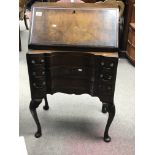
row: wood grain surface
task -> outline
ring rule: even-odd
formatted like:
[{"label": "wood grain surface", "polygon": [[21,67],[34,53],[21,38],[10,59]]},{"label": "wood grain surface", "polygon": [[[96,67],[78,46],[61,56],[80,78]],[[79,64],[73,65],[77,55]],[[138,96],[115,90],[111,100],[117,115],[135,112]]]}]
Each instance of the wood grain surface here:
[{"label": "wood grain surface", "polygon": [[118,8],[102,8],[99,4],[92,6],[92,4],[82,5],[81,3],[79,8],[76,4],[72,5],[68,4],[67,6],[56,7],[34,6],[33,9],[32,21],[30,35],[30,40],[29,44],[37,45],[52,46],[68,46],[91,47],[118,47]]}]

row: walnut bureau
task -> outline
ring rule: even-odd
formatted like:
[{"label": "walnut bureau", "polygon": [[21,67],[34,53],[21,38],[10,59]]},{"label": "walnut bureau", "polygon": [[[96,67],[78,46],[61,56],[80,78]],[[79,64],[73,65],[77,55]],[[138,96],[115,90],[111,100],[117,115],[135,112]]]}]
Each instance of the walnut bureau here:
[{"label": "walnut bureau", "polygon": [[27,54],[27,61],[30,85],[31,95],[30,110],[37,126],[37,131],[35,134],[36,139],[42,135],[41,127],[36,110],[44,98],[45,102],[44,111],[49,109],[47,94],[53,94],[57,92],[80,95],[81,94],[86,93],[92,96],[97,96],[103,104],[102,111],[104,113],[108,112],[108,119],[104,133],[104,141],[108,143],[111,139],[108,133],[111,124],[115,115],[114,94],[118,60],[118,29],[119,11],[118,7],[113,5],[111,6],[102,4],[78,3],[36,3],[32,9],[32,16],[29,40],[29,50]]}]

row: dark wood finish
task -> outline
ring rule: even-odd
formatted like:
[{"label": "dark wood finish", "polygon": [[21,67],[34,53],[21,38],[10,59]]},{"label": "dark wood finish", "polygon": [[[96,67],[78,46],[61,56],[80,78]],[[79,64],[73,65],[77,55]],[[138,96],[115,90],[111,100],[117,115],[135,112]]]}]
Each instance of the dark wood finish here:
[{"label": "dark wood finish", "polygon": [[[73,41],[73,43],[77,42],[76,48],[72,47],[72,51],[68,51],[67,47],[72,46],[72,40],[69,40],[69,43],[63,40],[65,45],[68,46],[63,46],[63,50],[46,50],[46,42],[42,43],[42,38],[47,39],[48,45],[52,46],[54,41],[50,41],[49,35],[46,33],[40,33],[39,38],[35,37],[37,31],[33,31],[33,25],[31,28],[30,38],[36,38],[37,42],[36,46],[40,47],[38,43],[44,44],[45,50],[37,50],[31,49],[27,54],[27,61],[30,84],[31,94],[30,110],[35,121],[37,126],[37,131],[35,135],[37,138],[41,136],[41,128],[37,114],[36,109],[40,104],[43,98],[45,100],[45,104],[44,109],[48,110],[49,108],[46,94],[53,94],[59,92],[70,94],[75,94],[79,95],[85,93],[86,93],[92,96],[97,96],[103,104],[102,111],[103,113],[108,112],[109,115],[104,134],[104,141],[108,143],[111,139],[108,133],[111,124],[115,114],[114,96],[118,59],[118,52],[110,52],[103,51],[104,47],[100,50],[98,40],[99,31],[103,32],[103,30],[103,28],[105,32],[105,27],[100,27],[98,32],[90,26],[87,27],[87,31],[88,33],[90,28],[92,33],[96,32],[97,33],[96,37],[90,37],[93,41],[96,47],[96,51],[90,50],[91,48],[86,44],[89,44],[89,41],[85,42],[86,47],[82,51],[79,43],[86,40],[82,37],[72,37],[77,41]],[[98,15],[96,13],[94,16],[94,9],[97,13],[99,8],[101,14],[105,19],[104,12],[102,15],[102,10],[106,9],[109,14],[105,17],[111,20],[116,21],[116,23],[109,22],[111,29],[107,28],[108,33],[111,35],[116,35],[116,32],[113,32],[113,26],[118,27],[118,19],[116,15],[117,11],[111,12],[111,7],[105,7],[101,8],[90,5],[89,4],[85,5],[80,5],[79,12],[82,6],[82,11],[88,8],[91,10],[94,17]],[[43,7],[40,3],[41,10],[47,5],[48,11],[52,12],[52,8],[54,14],[57,14],[55,8],[52,7],[54,6],[48,3]],[[73,10],[77,11],[75,5],[66,5],[66,9],[68,6],[70,9],[74,6]],[[59,44],[62,42],[62,38],[59,36],[56,40]],[[56,5],[59,6],[59,10],[67,11],[62,6]],[[66,21],[72,22],[65,17],[64,23],[68,25]],[[107,36],[103,34],[102,41],[107,39]],[[32,19],[32,23],[35,23],[36,17],[35,19],[33,15]],[[95,20],[91,20],[91,25],[93,25],[93,21],[97,24]],[[45,19],[50,21],[49,17],[45,17]],[[39,29],[44,29],[38,24]],[[64,27],[62,23],[62,30],[64,30],[65,25]],[[35,9],[33,7],[33,14],[35,13]],[[50,35],[52,30],[48,29]],[[57,36],[57,30],[56,33],[53,37]],[[111,15],[117,19],[114,20]],[[73,26],[76,22],[73,20]],[[81,22],[82,26],[86,24]],[[79,31],[81,36],[82,31],[83,30]],[[114,41],[118,42],[118,38]],[[118,32],[118,29],[115,30]],[[112,9],[115,10],[115,8]],[[60,11],[57,12],[60,13]],[[109,31],[112,30],[112,32]],[[74,36],[74,34],[71,35]],[[111,49],[111,47],[108,48]]]},{"label": "dark wood finish", "polygon": [[45,106],[43,106],[43,108],[44,110],[48,110],[49,108],[47,97],[46,94],[44,98],[45,102]]},{"label": "dark wood finish", "polygon": [[[92,96],[98,96],[102,103],[107,103],[105,112],[109,112],[108,124],[107,122],[104,138],[105,142],[110,142],[110,138],[108,134],[109,128],[114,116],[115,112],[111,106],[114,107],[114,100],[113,102],[114,95],[116,75],[118,59],[118,54],[114,53],[96,53],[92,54],[93,52],[88,53],[68,52],[37,52],[35,53],[34,51],[27,54],[27,59],[29,72],[31,92],[32,101],[31,104],[36,104],[35,100],[40,100],[44,98],[46,94],[53,94],[57,92],[61,92],[69,94],[81,94],[86,93]],[[37,134],[36,132],[35,137],[41,136],[40,132],[40,126],[38,122],[37,115],[35,110],[31,110],[35,116],[34,118],[36,122],[38,129]],[[49,108],[47,104],[44,108],[46,110]],[[102,113],[103,111],[105,104],[103,104]],[[46,98],[44,102],[46,103]]]},{"label": "dark wood finish", "polygon": [[115,114],[115,107],[114,103],[112,104],[103,104],[102,108],[102,112],[104,113],[108,112],[109,115],[107,124],[106,125],[104,136],[104,141],[106,142],[110,142],[111,140],[111,138],[108,133],[109,129],[110,126],[114,118]]},{"label": "dark wood finish", "polygon": [[[45,3],[43,4],[37,5],[33,7],[33,15],[32,13],[33,18],[32,25],[30,33],[31,33],[29,43],[29,48],[37,48],[37,46],[39,50],[42,45],[44,49],[52,49],[55,47],[65,46],[69,47],[100,48],[117,48],[118,51],[118,23],[119,13],[119,9],[111,5],[107,11],[107,5],[100,4],[96,4],[82,3],[84,4],[76,3],[59,3],[61,4],[53,3]],[[43,6],[47,6],[49,4],[46,8]]]},{"label": "dark wood finish", "polygon": [[[83,93],[87,93],[93,96],[97,94],[97,95],[101,95],[101,100],[104,102],[108,101],[109,102],[113,102],[114,88],[111,84],[115,83],[115,77],[117,65],[118,58],[117,54],[111,54],[111,57],[103,56],[101,52],[99,56],[91,53],[67,52],[60,52],[38,53],[33,52],[36,54],[28,53],[27,58],[29,71],[29,75],[31,79],[30,83],[32,99],[42,99],[47,94],[52,94],[58,91],[68,93],[72,93],[75,89],[77,94],[81,94],[81,90]],[[103,90],[108,96],[102,99],[103,93],[102,95]],[[96,88],[94,85],[100,86]],[[102,86],[103,83],[106,86]]]},{"label": "dark wood finish", "polygon": [[39,121],[38,116],[36,110],[37,106],[38,107],[42,100],[40,99],[35,99],[37,100],[33,100],[30,102],[30,106],[29,106],[31,114],[32,114],[32,118],[33,117],[35,122],[37,126],[37,132],[35,133],[35,137],[38,138],[42,135],[40,122]]}]

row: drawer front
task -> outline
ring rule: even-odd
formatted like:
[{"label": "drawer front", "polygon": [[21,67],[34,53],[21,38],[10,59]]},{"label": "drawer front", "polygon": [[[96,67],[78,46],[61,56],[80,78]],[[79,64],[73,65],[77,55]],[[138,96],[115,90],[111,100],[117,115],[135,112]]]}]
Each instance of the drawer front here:
[{"label": "drawer front", "polygon": [[91,78],[93,72],[93,68],[80,66],[72,66],[74,67],[70,66],[72,67],[66,66],[57,66],[53,67],[49,70],[51,74],[51,78],[53,79],[54,78],[70,78],[87,79]]},{"label": "drawer front", "polygon": [[31,95],[32,99],[40,99],[44,97],[46,93],[47,89],[46,80],[45,61],[44,56],[43,54],[27,54],[27,61],[29,77],[31,91]]},{"label": "drawer front", "polygon": [[115,58],[111,58],[99,57],[97,65],[98,67],[96,69],[96,77],[99,82],[111,83],[115,83],[116,75],[118,61],[119,60]]},{"label": "drawer front", "polygon": [[128,39],[130,43],[134,46],[135,46],[135,32],[130,26],[129,28],[129,32]]},{"label": "drawer front", "polygon": [[82,54],[76,54],[78,53],[70,54],[69,51],[66,55],[66,53],[55,53],[49,56],[46,56],[46,62],[47,66],[65,66],[63,65],[68,66],[92,66],[93,64],[92,59],[93,59],[92,55],[88,54],[80,53]]},{"label": "drawer front", "polygon": [[42,78],[31,78],[30,80],[31,94],[32,99],[42,99],[45,95],[47,91],[46,88],[46,82],[45,78],[41,77]]},{"label": "drawer front", "polygon": [[114,89],[114,85],[109,83],[110,84],[100,82],[98,86],[99,90],[99,92],[105,94],[109,94],[109,95],[113,93]]},{"label": "drawer front", "polygon": [[99,62],[98,60],[99,66],[99,67],[101,70],[108,71],[112,71],[116,69],[117,63],[117,59],[113,58],[99,57]]},{"label": "drawer front", "polygon": [[44,54],[28,54],[27,59],[27,60],[30,66],[31,64],[31,67],[35,66],[39,65],[37,66],[41,65],[41,66],[45,64]]},{"label": "drawer front", "polygon": [[100,71],[100,73],[98,77],[98,80],[102,82],[113,82],[114,81],[114,77],[113,73],[105,71]]},{"label": "drawer front", "polygon": [[42,89],[46,89],[46,81],[44,77],[40,77],[42,78],[35,78],[31,79],[32,84],[33,88]]},{"label": "drawer front", "polygon": [[102,102],[113,102],[115,85],[113,84],[105,84],[101,83],[103,84],[99,84],[98,89],[98,97],[99,95],[102,100]]},{"label": "drawer front", "polygon": [[[71,93],[79,94],[86,93],[97,96],[103,96],[106,101],[111,98],[113,98],[114,91],[118,59],[109,57],[99,56],[95,56],[91,54],[67,54],[63,53],[63,55],[58,52],[57,53],[53,53],[41,55],[40,54],[32,55],[28,55],[27,58],[29,74],[30,81],[31,93],[32,98],[42,98],[46,94],[52,94],[56,92]],[[36,63],[31,63],[33,59]]]},{"label": "drawer front", "polygon": [[98,97],[99,95],[101,99],[102,97],[102,101],[108,102],[112,102],[114,96],[115,86],[116,77],[118,61],[118,58],[104,57],[98,57],[97,66],[99,67],[95,68],[96,70],[96,74],[97,80],[96,78],[97,84],[96,82],[95,90],[97,94]]},{"label": "drawer front", "polygon": [[99,97],[102,101],[103,102],[112,102],[114,97],[115,85],[114,83],[112,84],[113,83],[99,82],[95,84],[94,87],[93,93],[94,95]]},{"label": "drawer front", "polygon": [[55,78],[57,79],[53,79],[51,80],[52,86],[51,84],[51,89],[52,93],[54,91],[61,91],[65,93],[67,93],[67,91],[69,91],[73,93],[74,93],[79,90],[83,91],[81,92],[89,93],[90,89],[91,82],[87,80],[75,79],[71,79],[65,78],[67,79],[62,78],[64,79],[60,78]]},{"label": "drawer front", "polygon": [[45,67],[43,66],[37,65],[33,68],[32,68],[30,73],[33,78],[40,77],[45,77],[46,72],[45,71]]}]

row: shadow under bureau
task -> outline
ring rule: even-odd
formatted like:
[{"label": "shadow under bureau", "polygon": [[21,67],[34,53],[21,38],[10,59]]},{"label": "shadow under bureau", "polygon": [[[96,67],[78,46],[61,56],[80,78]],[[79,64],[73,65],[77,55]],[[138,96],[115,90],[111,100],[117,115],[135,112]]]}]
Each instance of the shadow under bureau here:
[{"label": "shadow under bureau", "polygon": [[52,94],[59,92],[70,94],[81,94],[86,93],[92,96],[97,96],[103,104],[102,111],[104,113],[108,112],[109,115],[104,134],[104,141],[109,142],[111,139],[108,133],[111,124],[115,114],[114,96],[116,76],[118,60],[118,10],[117,6],[111,6],[100,4],[86,4],[66,3],[62,4],[50,3],[36,3],[32,9],[32,17],[29,42],[29,51],[27,54],[27,61],[30,84],[31,94],[30,110],[37,126],[37,131],[35,134],[36,139],[42,135],[41,128],[36,109],[44,98],[45,102],[44,110],[48,110],[49,108],[46,94]]}]

